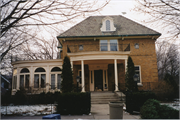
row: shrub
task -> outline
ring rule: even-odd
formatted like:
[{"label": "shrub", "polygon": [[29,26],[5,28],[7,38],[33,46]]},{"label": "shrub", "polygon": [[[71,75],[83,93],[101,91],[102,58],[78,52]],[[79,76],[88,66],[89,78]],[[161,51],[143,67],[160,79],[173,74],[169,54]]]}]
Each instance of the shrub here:
[{"label": "shrub", "polygon": [[18,105],[22,105],[27,103],[27,96],[26,92],[24,88],[20,88],[20,91],[19,89],[13,97],[14,104]]},{"label": "shrub", "polygon": [[135,111],[140,111],[140,109],[143,105],[148,99],[156,99],[156,95],[152,92],[141,91],[137,92],[133,92],[127,91],[126,94],[126,111],[132,114],[134,110]]},{"label": "shrub", "polygon": [[73,82],[72,71],[70,62],[69,57],[65,56],[63,63],[62,76],[63,82],[62,80],[62,85],[61,89],[63,93],[70,92],[73,90]]},{"label": "shrub", "polygon": [[179,111],[170,107],[166,105],[161,105],[159,111],[159,115],[160,119],[178,119],[179,117]]},{"label": "shrub", "polygon": [[12,102],[11,93],[11,89],[9,89],[5,94],[1,96],[1,104],[3,105],[7,105],[11,103]]},{"label": "shrub", "polygon": [[135,74],[134,64],[132,59],[129,55],[128,59],[127,70],[125,76],[125,78],[127,90],[134,91],[138,91],[137,83],[136,85],[133,78],[133,77]]},{"label": "shrub", "polygon": [[91,103],[90,93],[61,93],[63,94],[59,95],[59,98],[57,104],[58,102],[57,109],[57,113],[64,114],[88,114],[90,113]]},{"label": "shrub", "polygon": [[152,99],[150,99],[146,101],[142,107],[140,112],[141,114],[141,118],[144,119],[178,119],[179,117],[179,111],[172,108],[166,105],[160,105],[159,101]]},{"label": "shrub", "polygon": [[156,111],[160,108],[160,104],[159,101],[152,99],[150,99],[146,101],[142,107],[140,112],[141,114],[141,118],[144,119],[158,119],[159,118],[158,111]]}]

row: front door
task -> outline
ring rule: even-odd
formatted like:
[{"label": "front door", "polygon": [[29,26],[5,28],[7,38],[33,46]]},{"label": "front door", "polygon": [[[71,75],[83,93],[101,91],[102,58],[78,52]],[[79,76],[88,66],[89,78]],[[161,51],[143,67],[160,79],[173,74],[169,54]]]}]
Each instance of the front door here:
[{"label": "front door", "polygon": [[95,91],[99,91],[101,89],[103,92],[103,70],[94,70],[94,77],[95,87]]}]

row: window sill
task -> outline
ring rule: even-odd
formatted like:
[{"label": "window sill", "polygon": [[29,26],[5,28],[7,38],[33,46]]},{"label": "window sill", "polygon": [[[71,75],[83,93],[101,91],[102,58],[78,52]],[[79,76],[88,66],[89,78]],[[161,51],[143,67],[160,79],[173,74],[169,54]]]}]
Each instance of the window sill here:
[{"label": "window sill", "polygon": [[141,83],[136,84],[139,86],[143,86],[143,84]]}]

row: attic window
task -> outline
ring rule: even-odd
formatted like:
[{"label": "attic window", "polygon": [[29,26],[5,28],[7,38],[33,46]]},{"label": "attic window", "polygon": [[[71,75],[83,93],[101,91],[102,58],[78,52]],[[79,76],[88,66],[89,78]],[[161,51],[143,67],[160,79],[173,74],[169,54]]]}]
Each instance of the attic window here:
[{"label": "attic window", "polygon": [[110,31],[110,21],[108,20],[106,20],[106,31]]},{"label": "attic window", "polygon": [[103,32],[111,32],[116,31],[116,27],[115,29],[114,24],[113,18],[109,17],[106,17],[102,19],[102,27],[99,29]]}]

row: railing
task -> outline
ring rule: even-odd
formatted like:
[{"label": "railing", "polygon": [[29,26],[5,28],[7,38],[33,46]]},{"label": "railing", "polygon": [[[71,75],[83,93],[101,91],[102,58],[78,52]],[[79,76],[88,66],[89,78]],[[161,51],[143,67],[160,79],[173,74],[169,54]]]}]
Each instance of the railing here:
[{"label": "railing", "polygon": [[[67,45],[67,53],[83,52],[94,51],[101,51],[100,48],[101,46],[99,44],[80,44],[78,45]],[[112,50],[105,50],[108,51],[121,51],[125,52],[126,51],[130,51],[130,44],[119,44],[116,46],[102,46],[103,47],[101,48],[106,47],[105,49],[109,49],[107,48],[110,47],[108,48]]]}]

